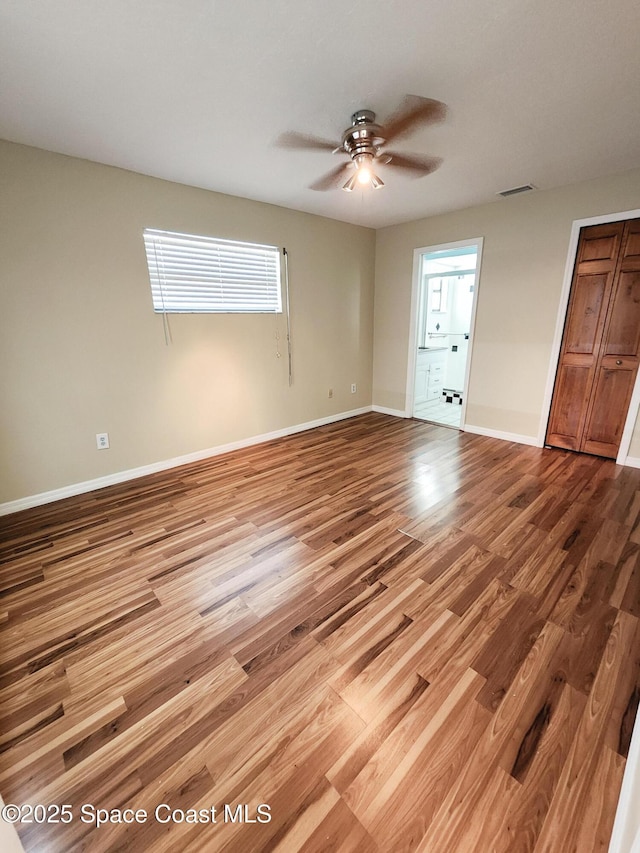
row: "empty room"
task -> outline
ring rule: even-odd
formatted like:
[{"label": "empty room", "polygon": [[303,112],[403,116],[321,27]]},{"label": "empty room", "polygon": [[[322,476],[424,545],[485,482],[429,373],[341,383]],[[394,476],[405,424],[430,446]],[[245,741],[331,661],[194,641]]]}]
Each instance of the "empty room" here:
[{"label": "empty room", "polygon": [[640,846],[640,381],[640,8],[627,0],[564,2],[435,0],[431,3],[311,2],[0,0],[0,845],[3,851],[250,851],[388,853],[638,853]]}]

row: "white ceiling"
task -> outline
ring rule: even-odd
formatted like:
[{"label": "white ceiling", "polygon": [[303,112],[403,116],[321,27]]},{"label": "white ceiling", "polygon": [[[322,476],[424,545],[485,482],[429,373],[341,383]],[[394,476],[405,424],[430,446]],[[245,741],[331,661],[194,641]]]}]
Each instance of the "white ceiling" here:
[{"label": "white ceiling", "polygon": [[[378,0],[0,0],[0,137],[184,183],[374,227],[378,227],[494,200],[498,191],[530,182],[542,189],[640,167],[640,4],[633,0]],[[338,140],[356,108],[372,108],[383,121],[407,93],[447,102],[450,112],[445,124],[423,129],[394,146],[398,151],[441,156],[445,162],[435,174],[416,180],[395,171],[379,172],[387,184],[381,191],[315,192],[306,187],[339,162],[328,152],[283,150],[273,144],[281,132],[296,130]]]}]

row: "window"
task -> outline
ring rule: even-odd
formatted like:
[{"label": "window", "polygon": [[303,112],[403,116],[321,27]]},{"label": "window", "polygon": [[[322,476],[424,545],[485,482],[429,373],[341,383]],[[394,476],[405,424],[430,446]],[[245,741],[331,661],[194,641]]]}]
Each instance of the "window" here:
[{"label": "window", "polygon": [[444,313],[447,309],[447,289],[448,281],[443,278],[436,278],[430,280],[430,310],[435,313]]},{"label": "window", "polygon": [[238,312],[281,312],[280,263],[280,251],[278,247],[224,240],[207,237],[149,229],[144,229],[144,237],[154,310],[161,313]]}]

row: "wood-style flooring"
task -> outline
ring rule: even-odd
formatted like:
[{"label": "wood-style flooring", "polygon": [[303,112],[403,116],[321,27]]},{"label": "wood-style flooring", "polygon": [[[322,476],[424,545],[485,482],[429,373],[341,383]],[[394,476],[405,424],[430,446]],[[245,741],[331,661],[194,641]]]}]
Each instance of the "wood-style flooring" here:
[{"label": "wood-style flooring", "polygon": [[[17,825],[26,851],[316,851],[466,853],[586,853],[607,848],[640,693],[640,472],[598,458],[518,445],[379,414],[370,414],[0,519],[3,597],[0,606],[0,790],[6,803],[70,805],[71,822]],[[125,809],[145,809],[145,822],[117,824]],[[112,821],[96,829],[91,808],[113,810]]]}]

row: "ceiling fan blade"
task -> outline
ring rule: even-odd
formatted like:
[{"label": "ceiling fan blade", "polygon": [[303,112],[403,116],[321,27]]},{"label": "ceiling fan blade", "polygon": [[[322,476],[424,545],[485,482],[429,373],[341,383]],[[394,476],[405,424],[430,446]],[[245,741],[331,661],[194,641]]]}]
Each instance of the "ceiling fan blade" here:
[{"label": "ceiling fan blade", "polygon": [[279,147],[312,150],[334,151],[336,148],[340,148],[340,143],[336,143],[317,137],[303,134],[291,131],[281,134],[275,142]]},{"label": "ceiling fan blade", "polygon": [[411,155],[403,155],[388,151],[384,151],[380,156],[380,162],[385,164],[386,167],[393,167],[416,173],[416,176],[422,176],[430,174],[439,168],[443,160],[438,157],[423,157]]},{"label": "ceiling fan blade", "polygon": [[441,121],[445,118],[447,111],[446,105],[440,101],[413,95],[407,95],[403,101],[400,107],[385,124],[384,129],[386,142],[401,138],[408,135],[421,125],[431,124]]},{"label": "ceiling fan blade", "polygon": [[316,191],[326,191],[334,188],[339,185],[342,180],[346,178],[348,173],[354,164],[350,161],[341,164],[311,184],[309,188]]}]

